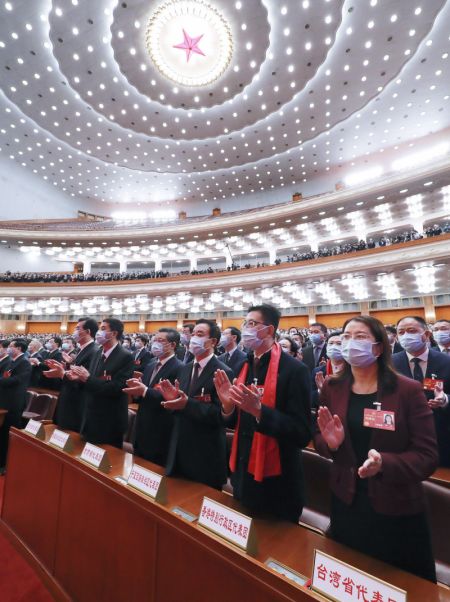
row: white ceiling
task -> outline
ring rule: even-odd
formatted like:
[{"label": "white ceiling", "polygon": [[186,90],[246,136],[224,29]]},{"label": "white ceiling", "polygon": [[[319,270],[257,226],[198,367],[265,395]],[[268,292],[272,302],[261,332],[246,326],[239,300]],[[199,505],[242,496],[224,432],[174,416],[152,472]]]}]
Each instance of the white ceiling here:
[{"label": "white ceiling", "polygon": [[108,203],[178,202],[188,209],[191,205],[281,190],[285,201],[295,189],[303,190],[326,174],[333,183],[353,169],[376,164],[425,148],[450,127],[449,27],[450,3],[440,0],[407,2],[400,0],[260,0],[210,0],[231,27],[234,53],[228,70],[210,86],[192,89],[178,86],[158,73],[145,48],[145,31],[149,17],[162,2],[158,0],[129,0],[122,2],[107,0],[0,0],[0,152],[23,165],[25,174],[35,172],[62,192],[74,198]]}]

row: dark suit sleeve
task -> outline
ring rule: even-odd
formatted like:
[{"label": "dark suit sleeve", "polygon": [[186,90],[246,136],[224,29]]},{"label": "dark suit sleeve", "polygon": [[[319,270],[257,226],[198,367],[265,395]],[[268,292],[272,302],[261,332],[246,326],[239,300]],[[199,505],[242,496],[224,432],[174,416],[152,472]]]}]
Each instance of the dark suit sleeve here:
[{"label": "dark suit sleeve", "polygon": [[311,439],[310,381],[309,371],[302,363],[297,362],[289,366],[287,373],[279,376],[287,379],[287,397],[284,402],[275,404],[284,409],[270,408],[264,405],[261,409],[261,417],[257,429],[261,433],[269,436],[285,440],[289,440],[300,447],[306,446]]},{"label": "dark suit sleeve", "polygon": [[407,414],[409,437],[409,448],[403,452],[397,453],[382,452],[382,473],[377,477],[390,482],[405,483],[413,481],[422,481],[431,475],[438,466],[438,457],[434,424],[432,412],[427,405],[425,395],[419,386],[407,387],[407,392],[403,394],[402,403],[408,404],[408,416]]},{"label": "dark suit sleeve", "polygon": [[[187,416],[196,421],[217,426],[223,424],[223,421],[221,409],[221,403],[216,392],[215,387],[214,386],[210,393],[211,397],[211,402],[207,403],[198,400],[193,397],[189,397],[185,408],[181,411]],[[228,367],[224,368],[222,364],[217,367],[223,369],[226,373],[231,382],[233,378],[233,372]]]},{"label": "dark suit sleeve", "polygon": [[115,397],[119,397],[123,395],[122,389],[126,387],[126,381],[131,378],[134,370],[134,363],[133,356],[127,353],[122,355],[121,364],[117,369],[112,370],[111,379],[110,381],[103,380],[95,376],[89,376],[89,377],[85,384],[86,390],[91,392],[100,394],[102,396]]},{"label": "dark suit sleeve", "polygon": [[15,371],[14,374],[9,377],[0,379],[0,387],[7,389],[18,385],[25,382],[27,386],[31,376],[31,372],[32,368],[28,361],[22,361]]}]

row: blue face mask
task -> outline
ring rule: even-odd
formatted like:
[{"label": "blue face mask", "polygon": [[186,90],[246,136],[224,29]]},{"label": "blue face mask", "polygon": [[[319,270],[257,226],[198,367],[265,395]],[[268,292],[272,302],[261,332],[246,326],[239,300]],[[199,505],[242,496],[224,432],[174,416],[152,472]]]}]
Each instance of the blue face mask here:
[{"label": "blue face mask", "polygon": [[420,352],[419,351],[425,347],[425,342],[422,337],[424,336],[420,333],[406,333],[398,336],[400,345],[408,352],[412,353]]},{"label": "blue face mask", "polygon": [[433,336],[438,345],[443,346],[447,346],[450,342],[450,331],[434,331]]},{"label": "blue face mask", "polygon": [[323,341],[323,335],[319,333],[313,333],[309,335],[309,336],[311,343],[315,346],[320,345]]},{"label": "blue face mask", "polygon": [[205,353],[206,349],[205,344],[208,339],[207,337],[192,336],[190,340],[189,346],[189,350],[196,356],[200,355],[203,353]]},{"label": "blue face mask", "polygon": [[[254,328],[245,328],[242,332],[242,339],[244,347],[252,350],[256,350],[264,343],[264,339],[260,339],[258,336],[258,329]],[[265,329],[260,329],[263,330]]]},{"label": "blue face mask", "polygon": [[373,352],[373,342],[369,340],[358,340],[350,339],[350,340],[342,342],[342,356],[344,360],[352,366],[357,367],[366,367],[372,365],[377,359]]},{"label": "blue face mask", "polygon": [[326,351],[327,355],[331,360],[335,360],[338,361],[343,359],[342,350],[342,349],[340,345],[336,345],[330,344],[332,345],[327,345],[327,347]]},{"label": "blue face mask", "polygon": [[164,347],[163,343],[156,341],[152,343],[151,347],[151,351],[154,356],[158,358],[164,355]]}]

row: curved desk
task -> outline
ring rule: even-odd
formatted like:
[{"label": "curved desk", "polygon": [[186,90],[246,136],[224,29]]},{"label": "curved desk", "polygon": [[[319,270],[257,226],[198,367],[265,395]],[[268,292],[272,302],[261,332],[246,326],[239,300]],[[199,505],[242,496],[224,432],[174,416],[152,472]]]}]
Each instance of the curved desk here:
[{"label": "curved desk", "polygon": [[[351,550],[302,527],[285,522],[256,519],[257,554],[252,557],[197,525],[175,515],[171,508],[178,506],[198,516],[204,495],[245,513],[242,507],[227,494],[187,480],[167,478],[167,498],[163,506],[118,481],[115,477],[128,477],[134,456],[106,445],[112,467],[108,474],[104,474],[77,459],[83,445],[78,435],[72,434],[75,449],[67,454],[47,444],[55,426],[46,425],[46,441],[37,440],[23,431],[11,429],[9,454],[1,520],[39,560],[48,572],[67,593],[70,599],[82,602],[151,602],[212,602],[248,601],[265,602],[323,600],[318,595],[297,585],[269,569],[264,563],[271,557],[309,578],[312,570],[313,553],[316,548],[407,591],[409,602],[441,602],[450,599],[450,591]],[[164,469],[136,457],[138,464],[162,475]]]}]

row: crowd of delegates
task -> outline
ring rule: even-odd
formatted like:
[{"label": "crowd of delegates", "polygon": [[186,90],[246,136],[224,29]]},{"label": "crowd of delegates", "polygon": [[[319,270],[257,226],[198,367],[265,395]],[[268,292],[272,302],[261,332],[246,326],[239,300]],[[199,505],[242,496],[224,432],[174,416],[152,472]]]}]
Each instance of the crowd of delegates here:
[{"label": "crowd of delegates", "polygon": [[[422,483],[439,465],[450,466],[450,321],[442,319],[429,326],[420,316],[405,316],[394,326],[385,326],[372,316],[351,317],[340,330],[331,330],[323,323],[312,323],[308,328],[280,330],[280,312],[273,306],[265,304],[250,307],[241,328],[227,327],[221,332],[216,322],[204,318],[183,326],[181,332],[165,326],[152,335],[124,335],[124,324],[117,318],[106,318],[99,324],[93,318],[80,318],[71,337],[4,338],[0,342],[0,407],[9,410],[0,433],[0,463],[5,468],[9,426],[21,426],[27,385],[58,388],[59,397],[55,421],[60,428],[76,431],[88,442],[122,447],[127,425],[130,398],[138,404],[133,441],[134,454],[164,467],[167,475],[177,475],[220,489],[230,480],[234,495],[253,516],[272,516],[298,523],[309,483],[303,483],[300,451],[312,440],[318,453],[332,460],[330,485],[332,493],[330,536],[340,542],[435,582],[436,578]],[[231,448],[227,448],[226,427],[234,432]]]},{"label": "crowd of delegates", "polygon": [[[173,276],[181,276],[207,274],[238,270],[265,267],[269,265],[264,262],[259,262],[255,265],[248,263],[241,265],[233,262],[231,266],[224,268],[215,268],[208,266],[203,269],[199,268],[177,272],[170,272],[166,270],[139,270],[123,272],[60,273],[30,273],[6,271],[0,274],[0,282],[27,283],[60,283],[83,282],[114,282],[128,280],[158,279]],[[316,251],[310,251],[288,255],[285,260],[278,258],[274,261],[276,266],[284,262],[291,263],[351,253],[363,250],[387,246],[419,239],[426,237],[431,237],[450,232],[450,221],[441,226],[436,224],[425,229],[422,235],[413,229],[391,236],[383,236],[375,241],[372,237],[365,240],[340,244],[330,247],[324,247]]]}]

